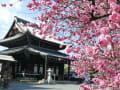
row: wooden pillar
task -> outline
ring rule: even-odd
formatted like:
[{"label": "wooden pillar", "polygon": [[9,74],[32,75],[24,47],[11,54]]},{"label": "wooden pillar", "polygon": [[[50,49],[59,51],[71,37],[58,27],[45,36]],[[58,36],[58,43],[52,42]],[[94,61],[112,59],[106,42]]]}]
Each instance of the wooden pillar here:
[{"label": "wooden pillar", "polygon": [[44,78],[47,79],[47,70],[48,60],[48,56],[45,56],[45,64],[44,62],[45,66],[45,72],[44,70],[45,74]]},{"label": "wooden pillar", "polygon": [[3,82],[3,86],[4,88],[8,88],[8,77],[10,73],[11,72],[7,72],[10,70],[8,70],[10,67],[10,63],[6,62],[7,63],[3,63],[2,68],[2,72]]},{"label": "wooden pillar", "polygon": [[20,61],[18,68],[18,72],[21,73],[21,63]]},{"label": "wooden pillar", "polygon": [[39,75],[40,71],[40,64],[37,64],[37,72]]},{"label": "wooden pillar", "polygon": [[63,80],[64,76],[64,64],[62,63],[60,64],[59,65],[59,78],[57,79],[62,80]]},{"label": "wooden pillar", "polygon": [[70,78],[70,60],[68,60],[68,81]]},{"label": "wooden pillar", "polygon": [[64,62],[62,65],[62,80],[64,80]]},{"label": "wooden pillar", "polygon": [[16,73],[19,73],[19,64],[18,61],[15,67],[16,67]]},{"label": "wooden pillar", "polygon": [[56,65],[54,68],[54,80],[56,80]]},{"label": "wooden pillar", "polygon": [[44,59],[42,63],[44,64],[42,64],[43,66],[43,74],[45,77],[45,61]]},{"label": "wooden pillar", "polygon": [[12,66],[12,75],[14,79],[15,77],[15,63],[13,63]]},{"label": "wooden pillar", "polygon": [[25,63],[23,61],[21,64],[21,72],[24,72],[25,70]]}]

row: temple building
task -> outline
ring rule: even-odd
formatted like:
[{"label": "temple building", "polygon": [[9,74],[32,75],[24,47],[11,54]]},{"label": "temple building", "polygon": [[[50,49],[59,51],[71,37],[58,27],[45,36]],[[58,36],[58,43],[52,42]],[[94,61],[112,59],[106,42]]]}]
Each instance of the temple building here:
[{"label": "temple building", "polygon": [[[0,40],[0,45],[7,47],[8,47],[8,49],[1,51],[0,50],[0,55],[10,55],[14,57],[14,58],[17,62],[12,64],[12,73],[15,79],[17,77],[22,77],[23,74],[23,72],[25,77],[33,77],[38,79],[47,78],[47,72],[48,68],[51,68],[53,71],[53,77],[57,80],[64,80],[64,66],[67,65],[68,65],[68,77],[69,79],[70,64],[70,60],[67,59],[67,55],[63,53],[59,52],[59,50],[64,50],[67,44],[61,41],[58,41],[51,38],[41,39],[42,36],[35,34],[33,34],[33,28],[37,27],[35,26],[22,26],[30,22],[23,19],[19,18],[15,16],[14,19],[13,23],[11,27],[8,32],[4,38],[5,39]],[[61,48],[59,47],[62,43],[63,47]],[[59,58],[63,59],[60,61],[57,59]]]}]

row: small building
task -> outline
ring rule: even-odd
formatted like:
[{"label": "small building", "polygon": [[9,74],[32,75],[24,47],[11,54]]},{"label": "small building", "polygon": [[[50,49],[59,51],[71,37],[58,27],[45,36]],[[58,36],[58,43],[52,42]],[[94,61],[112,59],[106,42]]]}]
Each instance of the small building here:
[{"label": "small building", "polygon": [[6,88],[8,87],[8,83],[10,78],[11,78],[11,64],[10,66],[11,63],[16,61],[12,56],[4,55],[0,55],[0,86],[3,80],[3,87]]},{"label": "small building", "polygon": [[[17,17],[14,17],[14,20],[12,25],[10,29],[4,39],[0,40],[0,45],[7,47],[8,47],[8,49],[1,51],[0,54],[5,55],[10,55],[14,57],[17,62],[12,64],[12,72],[14,77],[21,77],[23,74],[27,77],[36,77],[39,79],[45,78],[45,80],[47,76],[47,72],[48,68],[51,68],[53,70],[53,74],[54,78],[58,79],[59,80],[64,80],[64,65],[67,64],[68,64],[69,69],[68,70],[68,77],[69,79],[70,64],[70,60],[67,59],[67,55],[63,53],[59,52],[59,50],[61,50],[65,49],[66,45],[68,45],[63,42],[59,41],[47,37],[45,40],[41,39],[43,37],[37,34],[34,34],[32,29],[37,27],[37,25],[31,26],[26,26],[27,23],[31,23],[30,22]],[[58,47],[60,46],[61,43],[63,46],[62,48]],[[57,59],[59,58],[63,59],[60,61]]]},{"label": "small building", "polygon": [[4,63],[11,62],[15,62],[16,61],[12,56],[4,55],[0,55],[0,63]]},{"label": "small building", "polygon": [[[11,67],[10,64],[14,62],[15,64],[16,60],[11,56],[5,55],[0,55],[0,78],[2,73],[3,74],[6,70],[7,73],[9,71]],[[11,72],[10,71],[10,73],[11,73]]]}]

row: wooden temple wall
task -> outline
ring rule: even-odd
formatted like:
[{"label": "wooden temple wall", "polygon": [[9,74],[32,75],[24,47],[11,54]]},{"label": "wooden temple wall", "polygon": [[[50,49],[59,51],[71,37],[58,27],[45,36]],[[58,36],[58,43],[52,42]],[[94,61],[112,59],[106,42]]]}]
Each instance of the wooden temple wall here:
[{"label": "wooden temple wall", "polygon": [[41,77],[47,79],[47,71],[50,67],[51,68],[53,72],[52,75],[53,79],[58,80],[64,80],[64,63],[57,63],[53,62],[55,63],[51,62],[52,63],[48,62],[46,63],[44,59],[42,62],[28,62],[28,60],[25,61],[27,62],[21,62],[23,63],[19,62],[17,64],[13,65],[13,72],[16,73],[15,77],[18,76],[22,76],[18,74],[22,73],[20,74],[24,73],[22,72],[29,74],[37,74],[43,76]]}]

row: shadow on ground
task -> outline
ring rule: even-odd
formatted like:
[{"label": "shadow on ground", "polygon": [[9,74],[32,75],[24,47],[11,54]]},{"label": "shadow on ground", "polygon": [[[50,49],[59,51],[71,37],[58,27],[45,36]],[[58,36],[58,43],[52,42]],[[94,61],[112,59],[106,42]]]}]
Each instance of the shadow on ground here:
[{"label": "shadow on ground", "polygon": [[52,85],[45,84],[41,84],[33,82],[29,83],[27,82],[10,82],[9,87],[8,89],[0,89],[1,90],[78,90],[80,84],[74,83],[68,83],[70,82],[65,83],[60,81],[61,82],[59,82],[56,84],[50,84]]},{"label": "shadow on ground", "polygon": [[9,88],[7,89],[0,89],[1,90],[53,90],[53,88],[49,88],[40,86],[41,85],[36,83],[34,84],[33,82],[33,84],[21,82],[22,83],[17,82],[13,82],[9,84]]}]

